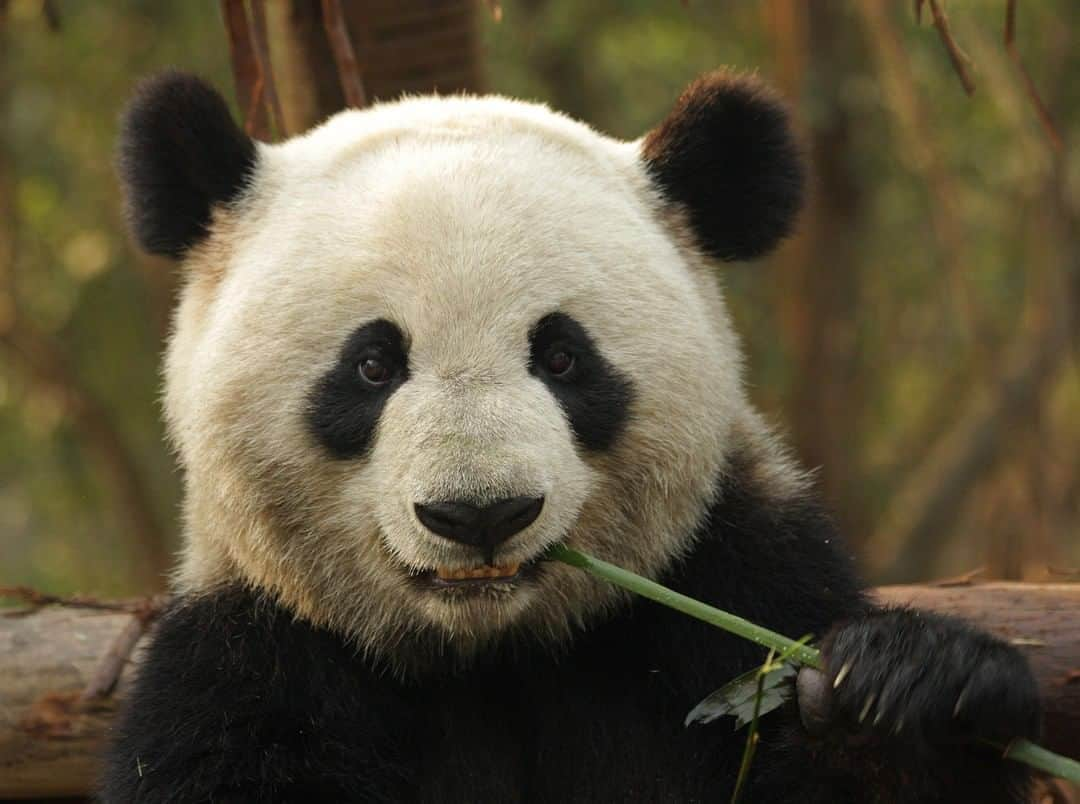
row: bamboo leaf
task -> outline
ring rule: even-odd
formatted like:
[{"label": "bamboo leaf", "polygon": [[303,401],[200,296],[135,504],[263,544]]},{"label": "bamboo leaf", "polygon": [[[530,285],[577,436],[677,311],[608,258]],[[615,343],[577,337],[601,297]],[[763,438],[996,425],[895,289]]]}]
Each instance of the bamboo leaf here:
[{"label": "bamboo leaf", "polygon": [[[730,716],[735,717],[735,729],[739,730],[750,722],[753,716],[758,690],[759,675],[763,672],[759,669],[754,669],[735,678],[706,697],[691,710],[684,721],[687,726],[693,723],[707,724],[721,717]],[[796,668],[789,664],[783,664],[765,673],[761,685],[761,699],[757,714],[761,716],[778,708],[791,698],[793,691],[792,681],[796,673]]]}]

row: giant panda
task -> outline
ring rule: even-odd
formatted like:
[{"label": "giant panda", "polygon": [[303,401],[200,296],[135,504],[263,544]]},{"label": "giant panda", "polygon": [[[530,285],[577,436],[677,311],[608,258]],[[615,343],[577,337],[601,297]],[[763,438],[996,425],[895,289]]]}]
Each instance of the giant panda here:
[{"label": "giant panda", "polygon": [[802,671],[797,699],[765,718],[743,802],[1021,802],[1030,786],[1028,772],[978,741],[1037,737],[1040,717],[1033,675],[1016,649],[950,618],[872,605],[811,484],[746,398],[741,352],[720,291],[723,265],[764,255],[790,232],[802,199],[805,167],[783,103],[755,77],[720,70],[691,83],[659,126],[632,143],[612,139],[541,105],[494,97],[414,97],[338,114],[310,132],[274,145],[253,141],[235,125],[220,94],[195,77],[171,71],[142,83],[122,121],[119,163],[135,237],[146,250],[181,260],[184,281],[166,358],[164,408],[185,478],[185,541],[172,604],[156,628],[111,741],[101,791],[104,801],[726,802],[732,794],[746,737],[726,723],[684,727],[684,716],[704,695],[764,660],[761,648],[543,558],[554,544],[578,548],[793,637],[812,633],[824,648],[826,671]]}]

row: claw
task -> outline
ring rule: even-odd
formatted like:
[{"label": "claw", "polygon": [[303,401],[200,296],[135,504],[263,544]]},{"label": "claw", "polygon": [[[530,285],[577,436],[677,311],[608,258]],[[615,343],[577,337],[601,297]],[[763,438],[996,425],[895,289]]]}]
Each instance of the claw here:
[{"label": "claw", "polygon": [[837,689],[850,672],[851,668],[851,662],[846,662],[839,670],[833,682],[833,688]]},{"label": "claw", "polygon": [[953,712],[953,717],[955,718],[959,716],[963,704],[969,689],[968,685],[965,685],[958,697]]},{"label": "claw", "polygon": [[864,722],[877,697],[875,693],[871,693],[868,697],[859,715],[858,720],[860,724]]}]

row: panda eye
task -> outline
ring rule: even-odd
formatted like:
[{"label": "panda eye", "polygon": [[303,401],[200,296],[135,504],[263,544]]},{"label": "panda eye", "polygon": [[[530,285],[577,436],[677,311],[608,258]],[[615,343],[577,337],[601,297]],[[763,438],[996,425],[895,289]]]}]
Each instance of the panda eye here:
[{"label": "panda eye", "polygon": [[394,375],[393,369],[389,364],[378,357],[373,356],[362,359],[358,366],[358,373],[363,381],[373,386],[382,386],[390,382]]},{"label": "panda eye", "polygon": [[571,372],[574,367],[576,362],[575,357],[572,353],[564,349],[556,349],[547,355],[545,362],[545,367],[548,373],[554,377],[565,377]]}]

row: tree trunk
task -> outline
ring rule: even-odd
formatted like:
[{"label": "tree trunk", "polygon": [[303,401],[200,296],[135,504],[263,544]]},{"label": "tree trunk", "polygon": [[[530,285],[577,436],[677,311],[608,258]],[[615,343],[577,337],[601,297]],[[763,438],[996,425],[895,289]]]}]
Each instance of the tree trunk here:
[{"label": "tree trunk", "polygon": [[[813,171],[806,214],[797,236],[775,256],[775,307],[778,312],[778,324],[792,368],[784,420],[790,424],[792,445],[804,466],[814,467],[822,494],[855,552],[860,553],[868,519],[853,479],[860,476],[857,431],[865,394],[857,364],[857,332],[861,266],[853,233],[860,232],[864,201],[860,173],[853,167],[851,139],[859,124],[841,93],[829,91],[816,98],[816,115],[807,120],[806,141]],[[837,87],[859,67],[858,42],[847,5],[831,0],[816,3],[812,14],[803,0],[772,0],[764,6],[765,22],[776,56],[777,82],[796,106],[805,106],[799,99],[813,87]]]},{"label": "tree trunk", "polygon": [[[373,2],[341,1],[367,101],[392,100],[405,93],[448,93],[481,91],[482,83],[477,3],[468,0],[380,0]],[[288,135],[300,133],[346,106],[333,55],[327,43],[321,4],[310,0],[288,0],[270,7],[270,23],[275,50],[276,75],[281,91]]]}]

